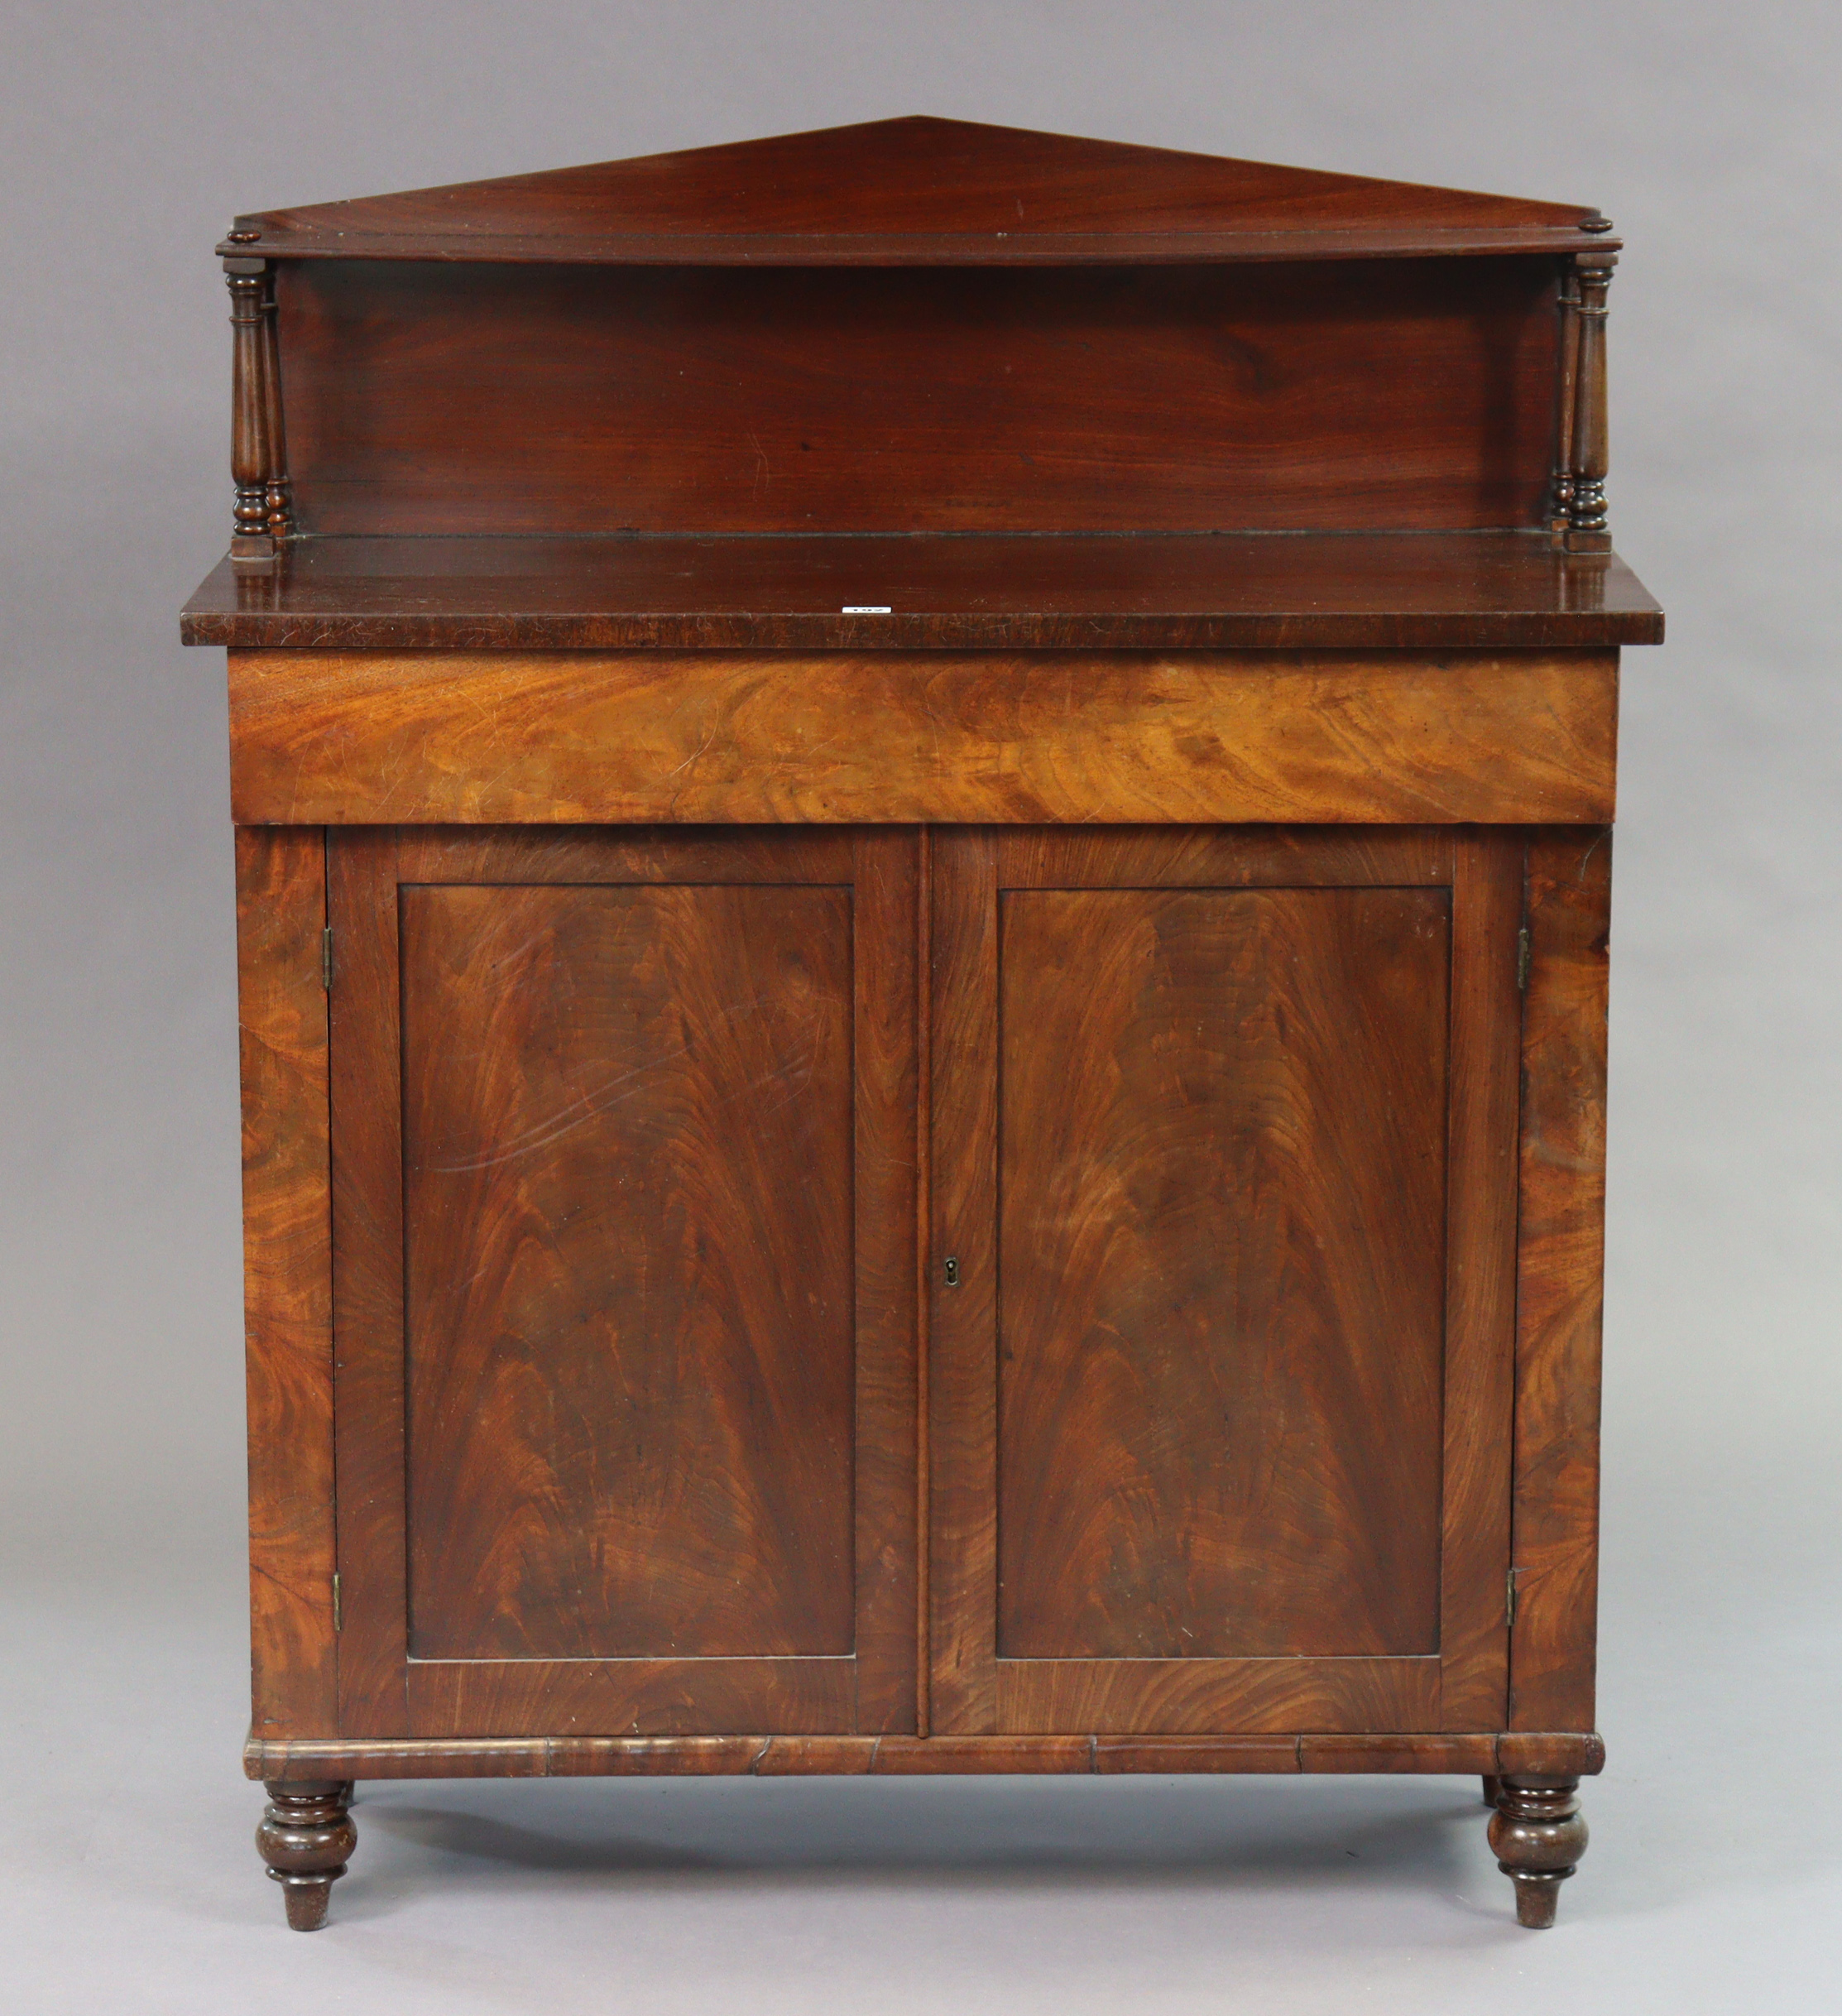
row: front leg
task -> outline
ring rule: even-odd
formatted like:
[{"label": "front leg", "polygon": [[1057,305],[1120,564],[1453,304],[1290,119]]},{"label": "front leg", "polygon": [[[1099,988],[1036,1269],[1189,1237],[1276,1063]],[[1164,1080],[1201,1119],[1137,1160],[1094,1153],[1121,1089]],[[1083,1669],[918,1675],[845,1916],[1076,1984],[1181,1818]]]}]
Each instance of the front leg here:
[{"label": "front leg", "polygon": [[1574,1873],[1588,1841],[1588,1831],[1578,1809],[1578,1778],[1515,1774],[1500,1778],[1495,1813],[1489,1826],[1489,1843],[1499,1859],[1499,1868],[1514,1882],[1518,1922],[1528,1928],[1547,1928],[1554,1924],[1560,1884]]},{"label": "front leg", "polygon": [[350,1781],[304,1781],[266,1784],[270,1801],[255,1837],[271,1878],[283,1885],[288,1925],[297,1932],[319,1929],[325,1923],[331,1884],[344,1873],[357,1837],[348,1809],[353,1789]]}]

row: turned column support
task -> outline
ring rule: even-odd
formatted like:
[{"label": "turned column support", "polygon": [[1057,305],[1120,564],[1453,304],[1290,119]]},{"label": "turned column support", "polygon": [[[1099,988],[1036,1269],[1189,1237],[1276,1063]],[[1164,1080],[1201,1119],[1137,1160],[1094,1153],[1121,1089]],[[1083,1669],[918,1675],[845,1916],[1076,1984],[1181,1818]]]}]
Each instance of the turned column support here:
[{"label": "turned column support", "polygon": [[1588,1831],[1578,1808],[1578,1778],[1516,1775],[1499,1779],[1495,1813],[1489,1826],[1489,1841],[1501,1870],[1514,1884],[1518,1922],[1528,1928],[1547,1928],[1554,1925],[1560,1884],[1575,1871],[1588,1842]]},{"label": "turned column support", "polygon": [[286,467],[272,266],[264,258],[229,257],[223,261],[233,329],[232,469],[236,489],[231,550],[233,560],[242,564],[266,564],[293,528]]},{"label": "turned column support", "polygon": [[255,1838],[270,1877],[283,1886],[287,1921],[291,1929],[305,1932],[320,1928],[325,1922],[332,1883],[344,1874],[356,1841],[356,1830],[348,1812],[353,1788],[349,1780],[268,1783],[269,1801]]},{"label": "turned column support", "polygon": [[[1605,484],[1609,470],[1609,424],[1606,347],[1607,297],[1618,256],[1615,251],[1595,249],[1574,255],[1571,300],[1565,309],[1570,333],[1563,346],[1563,374],[1571,362],[1571,424],[1564,419],[1567,470],[1564,542],[1570,552],[1604,552],[1610,550]],[[1609,223],[1595,223],[1594,228],[1609,230]]]}]

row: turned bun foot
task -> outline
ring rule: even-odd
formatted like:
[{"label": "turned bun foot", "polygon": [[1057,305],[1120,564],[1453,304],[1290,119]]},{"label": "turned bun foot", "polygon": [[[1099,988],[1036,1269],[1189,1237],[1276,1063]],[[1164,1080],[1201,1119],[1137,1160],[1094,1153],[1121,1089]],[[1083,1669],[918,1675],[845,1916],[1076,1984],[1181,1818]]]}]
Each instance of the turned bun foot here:
[{"label": "turned bun foot", "polygon": [[1489,1839],[1501,1870],[1514,1884],[1518,1922],[1528,1928],[1547,1928],[1554,1925],[1560,1884],[1575,1872],[1589,1837],[1576,1799],[1578,1779],[1518,1775],[1499,1779],[1496,1812],[1489,1825]]},{"label": "turned bun foot", "polygon": [[269,1802],[255,1837],[270,1877],[282,1886],[288,1925],[294,1930],[306,1932],[320,1928],[325,1922],[332,1883],[344,1874],[357,1836],[348,1810],[353,1788],[349,1782],[327,1781],[268,1784]]}]

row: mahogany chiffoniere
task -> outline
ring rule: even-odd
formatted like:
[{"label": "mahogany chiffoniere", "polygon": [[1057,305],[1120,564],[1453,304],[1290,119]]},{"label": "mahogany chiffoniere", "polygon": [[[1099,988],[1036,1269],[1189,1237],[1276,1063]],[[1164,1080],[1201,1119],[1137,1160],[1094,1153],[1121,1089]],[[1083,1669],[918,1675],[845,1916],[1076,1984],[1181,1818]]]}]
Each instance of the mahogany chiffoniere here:
[{"label": "mahogany chiffoniere", "polygon": [[254,1695],[247,1769],[269,1789],[258,1844],[297,1928],[317,1927],[353,1846],[350,1788],[362,1778],[715,1773],[1441,1772],[1481,1777],[1523,1924],[1545,1926],[1586,1841],[1575,1792],[1604,1759],[1593,1721],[1608,881],[1619,647],[1659,641],[1662,618],[1607,538],[1605,312],[1618,242],[1595,211],[917,118],[241,218],[223,246],[234,335],[233,539],[183,618],[188,642],[228,647],[242,1051]]}]

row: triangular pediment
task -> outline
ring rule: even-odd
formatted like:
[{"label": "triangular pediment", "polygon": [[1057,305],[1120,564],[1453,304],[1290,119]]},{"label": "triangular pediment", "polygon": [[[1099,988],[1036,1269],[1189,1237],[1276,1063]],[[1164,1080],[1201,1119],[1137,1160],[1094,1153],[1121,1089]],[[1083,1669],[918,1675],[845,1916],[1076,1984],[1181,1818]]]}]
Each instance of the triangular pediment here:
[{"label": "triangular pediment", "polygon": [[1437,252],[1576,249],[1591,209],[952,120],[912,117],[243,217],[223,251],[290,256],[740,264],[1080,263],[1111,261],[1339,257]]}]

